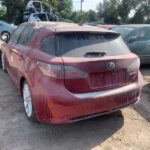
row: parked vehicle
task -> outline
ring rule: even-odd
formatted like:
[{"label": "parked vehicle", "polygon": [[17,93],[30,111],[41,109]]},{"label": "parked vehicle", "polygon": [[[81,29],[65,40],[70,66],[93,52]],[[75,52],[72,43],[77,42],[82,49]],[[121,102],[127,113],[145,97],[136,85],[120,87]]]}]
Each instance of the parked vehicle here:
[{"label": "parked vehicle", "polygon": [[80,25],[70,23],[54,22],[32,22],[30,23],[25,23],[19,26],[13,33],[10,39],[2,50],[2,62],[3,70],[8,72],[20,91],[23,98],[25,112],[29,120],[37,120],[44,123],[69,123],[113,112],[138,101],[139,99],[142,87],[142,77],[139,68],[140,63],[138,58],[135,54],[131,53],[122,40],[119,34],[114,32],[96,27]]},{"label": "parked vehicle", "polygon": [[3,21],[0,21],[0,34],[1,36],[5,35],[8,36],[9,39],[10,35],[12,32],[12,31],[17,27],[11,24],[9,24]]},{"label": "parked vehicle", "polygon": [[31,10],[31,8],[33,12],[36,13],[45,13],[43,12],[47,13],[51,13],[49,14],[53,13],[53,7],[49,5],[48,4],[37,0],[38,1],[30,0],[27,5],[26,8],[26,10]]},{"label": "parked vehicle", "polygon": [[[57,18],[55,18],[55,16],[54,17],[51,15],[46,13],[33,13],[29,16],[28,21],[57,21]],[[56,20],[55,20],[56,19]]]},{"label": "parked vehicle", "polygon": [[23,20],[24,22],[29,21],[40,21],[38,20],[43,21],[58,21],[58,16],[54,13],[56,13],[54,8],[50,5],[46,3],[40,1],[36,1],[30,0],[27,5],[26,8],[26,10],[23,15]]},{"label": "parked vehicle", "polygon": [[103,28],[110,30],[116,26],[117,25],[106,24],[99,22],[91,22],[87,23],[83,23],[86,25],[95,26]]},{"label": "parked vehicle", "polygon": [[94,26],[102,25],[104,23],[102,22],[87,22],[83,24],[87,25]]},{"label": "parked vehicle", "polygon": [[122,36],[124,40],[132,52],[136,54],[140,57],[141,63],[142,64],[150,64],[150,25],[122,25],[118,26],[112,29],[114,31],[121,33]]},{"label": "parked vehicle", "polygon": [[96,25],[99,27],[104,28],[110,30],[115,27],[117,26],[115,25],[101,24],[103,25]]}]

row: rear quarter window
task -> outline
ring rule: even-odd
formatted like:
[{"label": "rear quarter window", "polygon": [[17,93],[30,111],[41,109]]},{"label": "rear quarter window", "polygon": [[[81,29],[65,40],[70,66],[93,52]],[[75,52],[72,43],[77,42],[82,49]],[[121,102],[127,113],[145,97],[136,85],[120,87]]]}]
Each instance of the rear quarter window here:
[{"label": "rear quarter window", "polygon": [[48,54],[52,55],[56,55],[56,50],[57,46],[56,45],[55,36],[53,35],[49,35],[51,36],[44,37],[41,42],[41,47],[42,51]]},{"label": "rear quarter window", "polygon": [[18,42],[18,44],[26,46],[27,45],[34,39],[37,34],[38,30],[39,29],[34,28],[31,26],[27,26],[23,32],[22,33]]},{"label": "rear quarter window", "polygon": [[11,41],[15,43],[17,43],[21,35],[25,28],[25,25],[22,25],[20,26],[12,33],[10,41]]}]

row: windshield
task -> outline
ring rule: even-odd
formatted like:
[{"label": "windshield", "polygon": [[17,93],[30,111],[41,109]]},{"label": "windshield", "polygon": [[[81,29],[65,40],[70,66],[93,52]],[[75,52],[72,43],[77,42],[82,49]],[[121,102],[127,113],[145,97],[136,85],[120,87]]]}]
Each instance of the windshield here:
[{"label": "windshield", "polygon": [[121,34],[123,38],[124,38],[136,28],[132,27],[127,27],[123,26],[119,26],[112,29],[112,30]]}]

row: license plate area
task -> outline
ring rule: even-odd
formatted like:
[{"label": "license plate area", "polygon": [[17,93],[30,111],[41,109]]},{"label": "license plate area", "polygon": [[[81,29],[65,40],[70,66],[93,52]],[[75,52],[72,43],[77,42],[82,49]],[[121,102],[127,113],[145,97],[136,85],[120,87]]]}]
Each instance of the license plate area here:
[{"label": "license plate area", "polygon": [[103,88],[110,88],[118,85],[119,86],[128,84],[129,80],[129,78],[128,74],[126,70],[119,70],[117,71],[107,72],[91,73],[90,76],[90,83],[91,87],[96,88],[100,87]]}]

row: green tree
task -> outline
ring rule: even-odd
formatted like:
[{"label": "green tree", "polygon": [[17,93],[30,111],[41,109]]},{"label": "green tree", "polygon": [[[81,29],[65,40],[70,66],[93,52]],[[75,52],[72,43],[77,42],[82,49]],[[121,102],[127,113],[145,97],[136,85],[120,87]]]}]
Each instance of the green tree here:
[{"label": "green tree", "polygon": [[147,0],[141,0],[137,8],[136,9],[135,15],[128,21],[131,23],[138,23],[136,24],[143,23],[141,24],[146,23],[150,23],[150,0],[149,0],[149,4]]},{"label": "green tree", "polygon": [[9,22],[13,22],[16,16],[16,15],[20,14],[24,14],[23,13],[25,6],[25,1],[23,0],[12,0],[14,1],[10,0],[5,0],[5,4],[7,9],[6,17],[5,15],[7,21]]},{"label": "green tree", "polygon": [[87,19],[89,19],[86,21],[90,22],[94,22],[98,21],[97,13],[95,11],[91,10],[90,10],[85,14],[87,15]]},{"label": "green tree", "polygon": [[118,0],[106,0],[102,3],[101,1],[98,5],[97,8],[98,12],[98,16],[99,18],[103,18],[105,23],[112,24],[116,24],[120,23],[118,11],[118,6],[120,1]]},{"label": "green tree", "polygon": [[2,18],[3,19],[6,14],[7,9],[6,8],[4,5],[0,5],[0,18]]},{"label": "green tree", "polygon": [[121,19],[121,22],[124,23],[128,23],[129,19],[129,16],[131,12],[131,10],[134,10],[138,5],[139,7],[139,3],[141,3],[141,0],[124,0],[120,1],[118,8],[118,13]]},{"label": "green tree", "polygon": [[71,18],[72,21],[76,23],[78,23],[83,22],[83,23],[88,21],[87,13],[83,11],[75,11],[77,12],[73,12]]},{"label": "green tree", "polygon": [[43,1],[48,3],[55,8],[56,8],[57,11],[60,18],[66,19],[70,19],[71,15],[72,15],[72,11],[73,5],[72,4],[72,0],[43,0]]}]

